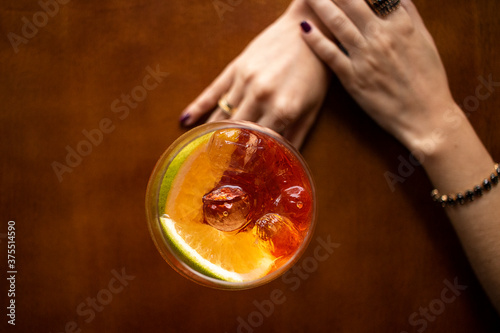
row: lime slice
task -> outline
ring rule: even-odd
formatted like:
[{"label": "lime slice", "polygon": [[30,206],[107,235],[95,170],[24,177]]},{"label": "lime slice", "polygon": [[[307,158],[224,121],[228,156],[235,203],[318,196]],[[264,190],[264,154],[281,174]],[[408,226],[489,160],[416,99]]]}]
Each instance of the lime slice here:
[{"label": "lime slice", "polygon": [[206,143],[211,137],[212,133],[208,133],[196,139],[189,143],[174,157],[167,170],[163,179],[160,190],[159,197],[158,208],[160,213],[163,213],[165,209],[165,204],[169,193],[171,188],[172,183],[179,170],[182,165],[192,152],[195,149],[202,144]]}]

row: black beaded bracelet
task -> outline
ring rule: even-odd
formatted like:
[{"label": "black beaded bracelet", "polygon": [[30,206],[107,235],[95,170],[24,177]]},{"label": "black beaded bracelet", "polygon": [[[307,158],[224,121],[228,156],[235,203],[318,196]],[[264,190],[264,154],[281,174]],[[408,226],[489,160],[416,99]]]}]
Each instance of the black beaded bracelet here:
[{"label": "black beaded bracelet", "polygon": [[463,205],[467,202],[471,202],[475,200],[475,198],[481,197],[483,195],[483,191],[490,191],[492,187],[497,185],[499,181],[500,168],[498,163],[494,165],[494,171],[489,177],[484,179],[481,184],[476,185],[473,189],[466,190],[464,193],[460,193],[445,195],[441,195],[437,189],[434,189],[431,193],[432,199],[443,207],[450,206],[454,206],[457,204]]}]

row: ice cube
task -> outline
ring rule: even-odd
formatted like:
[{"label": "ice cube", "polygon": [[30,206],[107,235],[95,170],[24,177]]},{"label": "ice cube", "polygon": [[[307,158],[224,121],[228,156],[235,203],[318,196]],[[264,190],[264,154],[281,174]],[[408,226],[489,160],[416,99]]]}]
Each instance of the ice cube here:
[{"label": "ice cube", "polygon": [[[275,199],[280,193],[279,189],[274,185],[273,191],[269,190],[273,162],[275,158],[275,145],[270,145],[269,139],[256,132],[251,132],[245,129],[238,129],[240,131],[233,133],[229,130],[216,132],[213,136],[209,146],[209,154],[213,159],[211,162],[214,168],[219,168],[221,152],[224,148],[232,151],[229,165],[225,168],[218,185],[231,185],[239,187],[249,195],[254,201],[254,212],[253,216],[260,216],[269,211]],[[268,197],[272,194],[272,198]]]},{"label": "ice cube", "polygon": [[303,181],[302,177],[301,166],[295,158],[285,151],[281,151],[276,154],[275,159],[274,172],[272,176],[272,181],[277,184],[280,188],[282,190],[298,184],[301,184]]},{"label": "ice cube", "polygon": [[236,129],[223,129],[214,132],[208,144],[207,149],[207,154],[210,159],[211,167],[214,172],[218,173],[225,170],[228,162],[231,158],[231,156],[236,148],[235,146],[238,144],[239,139],[240,131]]},{"label": "ice cube", "polygon": [[293,222],[297,229],[302,231],[307,229],[310,218],[311,218],[312,202],[311,196],[309,192],[301,186],[292,186],[282,191],[278,198],[274,201],[275,211],[281,214],[288,216]]},{"label": "ice cube", "polygon": [[274,213],[268,213],[258,219],[255,223],[253,230],[253,232],[257,239],[258,245],[269,251],[277,258],[292,255],[299,247],[302,239],[294,225],[287,217]]},{"label": "ice cube", "polygon": [[254,133],[244,129],[241,129],[239,133],[237,142],[234,142],[236,147],[233,153],[229,167],[231,171],[250,173],[264,177],[270,173],[271,169],[270,167],[274,158],[274,146],[270,144],[269,139],[257,132]]},{"label": "ice cube", "polygon": [[[253,133],[245,129],[225,129],[214,132],[207,147],[207,152],[210,159],[212,169],[215,171],[223,170],[234,173],[260,174],[269,172],[270,163],[269,159],[273,157],[274,153],[273,149],[269,145],[269,140],[257,133]],[[226,164],[228,155],[230,154],[229,165]]]},{"label": "ice cube", "polygon": [[240,230],[250,222],[250,213],[252,209],[252,201],[249,195],[239,186],[225,185],[214,189],[203,196],[203,206],[204,220],[210,225],[219,230],[228,232]]}]

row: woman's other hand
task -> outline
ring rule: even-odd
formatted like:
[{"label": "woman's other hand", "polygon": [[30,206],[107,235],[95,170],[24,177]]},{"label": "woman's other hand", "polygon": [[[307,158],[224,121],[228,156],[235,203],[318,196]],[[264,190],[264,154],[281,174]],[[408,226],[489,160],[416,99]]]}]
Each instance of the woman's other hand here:
[{"label": "woman's other hand", "polygon": [[452,98],[444,68],[433,40],[412,2],[408,0],[402,0],[400,7],[383,18],[376,15],[365,1],[361,0],[306,0],[331,33],[345,47],[343,51],[310,22],[302,22],[304,39],[315,53],[334,71],[346,89],[366,112],[385,129],[391,133],[411,150],[421,150],[422,146],[436,128],[442,128],[448,111],[456,111],[457,107]]},{"label": "woman's other hand", "polygon": [[180,120],[186,126],[192,125],[205,114],[212,112],[208,122],[230,118],[217,105],[220,98],[224,95],[227,102],[236,108],[231,118],[235,120],[246,120],[255,122],[279,132],[295,146],[299,148],[313,123],[324,99],[329,83],[330,71],[315,55],[304,41],[296,28],[297,20],[301,20],[304,16],[310,19],[320,21],[312,16],[312,12],[303,0],[295,0],[281,17],[254,39],[240,55],[230,63],[220,75],[182,113]]}]

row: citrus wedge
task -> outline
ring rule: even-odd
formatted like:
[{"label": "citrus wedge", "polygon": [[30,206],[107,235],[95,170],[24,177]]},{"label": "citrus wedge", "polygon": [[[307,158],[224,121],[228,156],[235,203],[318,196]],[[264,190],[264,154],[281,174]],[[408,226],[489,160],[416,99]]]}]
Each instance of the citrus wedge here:
[{"label": "citrus wedge", "polygon": [[167,197],[170,191],[173,180],[178,173],[179,169],[188,157],[191,152],[201,144],[206,144],[212,135],[210,132],[194,140],[188,144],[174,157],[167,170],[163,179],[160,190],[159,197],[159,211],[162,212],[165,210],[165,205]]},{"label": "citrus wedge", "polygon": [[174,178],[163,179],[168,187],[164,213],[160,219],[163,230],[168,241],[186,264],[203,274],[225,281],[242,282],[258,279],[269,273],[273,266],[275,259],[270,253],[257,246],[255,238],[251,232],[228,233],[216,229],[209,225],[204,223],[202,197],[217,185],[229,163],[238,138],[238,130],[218,130],[209,138],[200,141],[185,154],[181,165],[176,165],[176,170]]},{"label": "citrus wedge", "polygon": [[[233,282],[242,282],[255,280],[265,276],[270,270],[275,261],[270,255],[259,250],[262,254],[256,254],[255,246],[249,246],[254,239],[252,236],[250,240],[235,236],[221,234],[224,233],[204,224],[197,231],[191,230],[193,237],[199,237],[195,234],[203,235],[203,238],[195,241],[183,239],[176,227],[176,223],[166,215],[160,218],[163,229],[168,236],[178,255],[182,256],[184,260],[190,267],[207,276],[226,281]],[[245,240],[248,246],[240,246]],[[206,227],[216,232],[207,232]],[[229,238],[234,237],[240,238],[238,240]],[[217,239],[213,239],[214,236],[221,238]],[[245,234],[251,236],[249,232]]]}]

